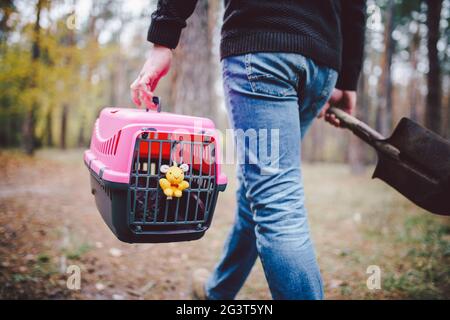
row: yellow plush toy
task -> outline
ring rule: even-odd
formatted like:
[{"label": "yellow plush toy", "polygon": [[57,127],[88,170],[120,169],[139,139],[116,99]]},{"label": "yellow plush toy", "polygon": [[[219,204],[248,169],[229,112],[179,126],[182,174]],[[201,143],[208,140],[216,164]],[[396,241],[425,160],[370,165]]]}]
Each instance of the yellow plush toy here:
[{"label": "yellow plush toy", "polygon": [[170,167],[167,165],[162,165],[160,168],[160,172],[165,173],[166,178],[161,178],[159,181],[160,186],[167,197],[167,199],[172,199],[172,196],[178,197],[178,198],[182,196],[182,191],[190,187],[188,181],[184,181],[184,172],[188,172],[189,166],[186,164],[181,164],[179,167],[175,161],[174,165]]}]

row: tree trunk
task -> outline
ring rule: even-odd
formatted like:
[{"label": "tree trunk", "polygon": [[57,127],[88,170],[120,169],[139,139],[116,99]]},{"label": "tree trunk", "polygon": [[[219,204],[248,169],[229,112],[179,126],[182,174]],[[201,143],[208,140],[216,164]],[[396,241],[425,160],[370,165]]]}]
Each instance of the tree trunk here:
[{"label": "tree trunk", "polygon": [[53,129],[52,131],[53,125],[53,112],[52,108],[49,108],[46,115],[46,131],[45,136],[46,140],[46,144],[48,147],[52,147],[53,145]]},{"label": "tree trunk", "polygon": [[[409,86],[410,108],[410,116],[413,121],[418,121],[418,99],[420,98],[418,82],[418,73],[414,72],[411,79]],[[417,70],[419,49],[420,42],[419,27],[417,27],[417,31],[413,35],[411,43],[411,63],[413,70]]]},{"label": "tree trunk", "polygon": [[213,79],[213,71],[210,63],[212,59],[212,41],[210,33],[209,14],[209,5],[207,0],[199,0],[193,15],[188,19],[187,25],[182,34],[178,48],[175,51],[174,63],[172,68],[173,76],[173,90],[170,98],[173,111],[177,113],[201,116],[211,116],[215,109],[213,95],[214,86]]},{"label": "tree trunk", "polygon": [[66,149],[67,145],[67,124],[68,112],[69,108],[67,104],[64,104],[62,108],[61,121],[60,144],[60,148],[62,149]]},{"label": "tree trunk", "polygon": [[2,15],[0,19],[0,44],[5,44],[6,47],[6,41],[11,30],[10,19],[12,15],[16,10],[16,8],[13,0],[2,0],[2,4],[1,2],[0,7],[2,10]]},{"label": "tree trunk", "polygon": [[429,70],[427,80],[428,91],[426,99],[426,126],[431,130],[439,134],[442,134],[442,102],[441,73],[437,47],[437,43],[439,39],[439,29],[442,4],[443,0],[427,0],[427,19],[428,35],[427,44],[428,50]]},{"label": "tree trunk", "polygon": [[10,129],[11,127],[11,120],[12,122],[11,116],[8,115],[0,120],[0,148],[9,146],[9,144],[11,133]]},{"label": "tree trunk", "polygon": [[27,112],[26,112],[22,127],[22,144],[24,152],[28,155],[32,155],[34,154],[35,144],[35,136],[34,132],[35,128],[35,112],[34,110],[36,105],[34,102]]},{"label": "tree trunk", "polygon": [[[67,99],[62,103],[60,138],[60,149],[67,149],[68,120],[68,116],[71,104],[71,100]],[[75,34],[73,29],[69,29],[66,38],[64,39],[65,45],[73,51],[76,44]],[[72,56],[69,54],[65,63],[69,68],[72,62]],[[74,6],[74,4],[71,5]]]},{"label": "tree trunk", "polygon": [[81,118],[78,137],[78,143],[77,141],[78,147],[86,147],[87,145],[85,137],[85,128],[86,118],[84,114],[83,114]]},{"label": "tree trunk", "polygon": [[7,146],[15,146],[19,145],[22,137],[22,131],[21,131],[23,124],[23,120],[19,117],[14,114],[9,117],[8,118],[9,126],[8,133]]},{"label": "tree trunk", "polygon": [[395,44],[392,35],[394,28],[394,20],[395,0],[388,0],[386,11],[385,38],[385,50],[382,63],[383,69],[381,80],[380,96],[383,102],[380,105],[380,109],[377,115],[377,127],[382,134],[386,136],[390,133],[392,126],[392,81],[391,74],[392,58],[395,48]]},{"label": "tree trunk", "polygon": [[[109,83],[110,87],[109,92],[109,102],[110,106],[117,106],[118,104],[118,96],[116,90],[116,88],[120,85],[118,82],[118,70],[117,66],[113,66],[110,68]],[[113,58],[112,56],[113,62],[114,65],[117,58],[115,55]]]},{"label": "tree trunk", "polygon": [[[35,145],[35,116],[36,110],[39,106],[35,98],[33,98],[34,100],[28,107],[26,111],[24,120],[22,128],[22,143],[23,149],[26,154],[31,155],[34,153]],[[32,52],[31,56],[32,64],[32,69],[30,73],[30,88],[36,88],[37,84],[37,76],[36,65],[39,59],[40,55],[40,23],[41,13],[43,6],[44,0],[38,0],[36,4],[36,17],[34,25],[33,34]]]},{"label": "tree trunk", "polygon": [[[348,157],[350,168],[351,173],[356,174],[362,174],[365,169],[365,165],[367,161],[367,146],[363,143],[361,139],[352,134],[350,138],[348,150]],[[365,77],[362,71],[359,81],[358,90],[358,101],[355,116],[362,121],[367,122],[368,118],[368,108],[366,96],[365,91]]]},{"label": "tree trunk", "polygon": [[447,109],[446,118],[447,122],[446,133],[446,138],[450,140],[450,93],[447,93]]}]

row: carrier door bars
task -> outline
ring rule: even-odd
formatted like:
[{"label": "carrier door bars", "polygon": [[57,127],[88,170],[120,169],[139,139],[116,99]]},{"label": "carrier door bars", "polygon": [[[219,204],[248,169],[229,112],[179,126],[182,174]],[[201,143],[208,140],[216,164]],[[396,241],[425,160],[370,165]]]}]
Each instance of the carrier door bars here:
[{"label": "carrier door bars", "polygon": [[[178,144],[180,145],[180,160],[178,164],[179,165],[181,165],[183,162],[183,137],[181,136],[179,137],[179,141],[178,143],[176,142],[174,146],[174,147]],[[178,197],[177,196],[177,201],[174,220],[176,222],[178,222],[178,215],[180,198]],[[189,196],[190,194],[188,193],[187,195]],[[190,189],[190,186],[189,187]]]},{"label": "carrier door bars", "polygon": [[[169,166],[173,165],[172,164],[172,149],[174,144],[175,146],[176,141],[172,140],[168,135],[170,145],[169,158]],[[165,224],[167,222],[168,210],[168,209],[170,205],[170,201],[172,201],[166,198],[165,203],[164,221]],[[161,153],[159,156],[160,160],[161,158]]]},{"label": "carrier door bars", "polygon": [[199,174],[197,177],[197,183],[198,187],[197,192],[197,197],[195,214],[194,221],[197,222],[198,218],[198,208],[200,200],[200,194],[202,186],[203,181],[202,176],[203,155],[203,137],[200,146],[200,165]]},{"label": "carrier door bars", "polygon": [[[131,209],[131,223],[136,227],[135,231],[142,231],[142,226],[197,224],[197,228],[201,228],[203,224],[207,223],[210,213],[211,205],[214,199],[216,188],[215,182],[216,178],[214,144],[210,136],[202,136],[202,141],[191,141],[175,140],[169,136],[166,140],[160,138],[158,132],[154,132],[154,137],[145,131],[137,140],[135,146],[135,160],[133,164],[134,182],[131,186],[130,194],[134,195],[133,203],[129,205]],[[190,186],[186,191],[185,197],[176,199],[176,205],[171,200],[165,199],[164,217],[160,217],[161,209],[159,205],[160,186],[158,182],[162,175],[159,169],[163,162],[168,162],[169,166],[173,163],[172,158],[174,152],[174,147],[179,146],[180,163],[185,160],[184,149],[188,143],[190,164],[188,179]],[[152,148],[156,142],[159,149],[157,168],[152,157]],[[204,174],[203,158],[205,152],[209,152],[208,175]],[[143,142],[147,142],[147,162],[144,163],[140,153]],[[169,144],[169,159],[163,159],[164,144]],[[198,173],[193,172],[196,159],[200,161]],[[187,205],[184,209],[184,218],[180,213],[180,202]],[[190,205],[190,198],[196,195],[195,211],[193,210],[194,204]],[[200,201],[204,202],[202,206],[203,215],[199,217],[199,211]],[[195,157],[196,149],[201,156]],[[150,194],[154,195],[154,199],[148,199]],[[155,206],[149,206],[149,202],[154,202]],[[156,168],[153,174],[152,169],[154,164]],[[145,195],[145,199],[141,199],[141,195]],[[199,150],[194,146],[199,146]],[[140,199],[142,203],[138,203]]]},{"label": "carrier door bars", "polygon": [[140,156],[140,147],[141,139],[138,139],[138,140],[135,146],[135,152],[137,153],[136,160],[133,164],[134,173],[135,181],[134,191],[133,208],[131,216],[132,216],[132,221],[135,222],[136,220],[136,212],[137,196],[138,186],[139,176]]},{"label": "carrier door bars", "polygon": [[156,194],[155,199],[156,197],[155,204],[155,208],[154,212],[155,212],[153,221],[156,225],[157,221],[157,218],[159,214],[159,204],[158,206],[159,198],[159,179],[161,178],[161,174],[160,170],[162,159],[162,140],[159,140],[159,137],[157,132],[155,135],[155,140],[156,138],[159,143],[159,149],[158,162],[158,166],[159,167],[155,168],[155,174],[157,171],[156,190]]},{"label": "carrier door bars", "polygon": [[[205,136],[205,140],[207,149],[209,153],[208,176],[207,182],[206,195],[205,208],[204,213],[204,217],[203,217],[205,222],[207,221],[209,213],[209,207],[208,202],[210,193],[211,183],[212,176],[211,175],[212,157],[211,143],[210,138],[209,136]],[[203,143],[202,145],[202,150],[203,148]],[[202,161],[203,163],[203,158]]]},{"label": "carrier door bars", "polygon": [[[151,167],[150,160],[151,162],[152,139],[148,139],[147,143],[148,145],[147,165],[147,173],[146,182],[145,197],[144,206],[143,221],[144,223],[146,222],[147,212],[148,198],[149,186],[149,182],[151,173],[150,169]],[[156,189],[156,195],[158,191]],[[146,134],[145,132],[143,135]]]},{"label": "carrier door bars", "polygon": [[193,165],[193,161],[194,163],[193,156],[193,147],[194,145],[191,141],[190,146],[190,157],[189,176],[189,190],[186,208],[185,209],[185,219],[184,217],[185,222],[187,222],[188,216],[188,212],[191,195],[192,189],[192,183]]}]

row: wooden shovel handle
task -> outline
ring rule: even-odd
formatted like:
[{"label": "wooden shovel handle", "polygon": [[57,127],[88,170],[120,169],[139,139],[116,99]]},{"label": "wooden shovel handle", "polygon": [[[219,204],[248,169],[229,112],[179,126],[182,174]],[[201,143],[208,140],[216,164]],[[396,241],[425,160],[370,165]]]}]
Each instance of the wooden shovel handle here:
[{"label": "wooden shovel handle", "polygon": [[377,141],[385,139],[385,137],[375,130],[373,129],[365,123],[350,115],[341,109],[336,107],[330,107],[327,111],[327,113],[334,114],[336,118],[340,120],[341,126],[347,128],[360,138],[370,145],[375,146],[376,142]]}]

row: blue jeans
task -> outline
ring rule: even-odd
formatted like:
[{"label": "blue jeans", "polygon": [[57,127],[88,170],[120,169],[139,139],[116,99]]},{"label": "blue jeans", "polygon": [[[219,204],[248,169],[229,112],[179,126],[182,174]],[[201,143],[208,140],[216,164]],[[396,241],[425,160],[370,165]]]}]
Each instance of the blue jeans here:
[{"label": "blue jeans", "polygon": [[[223,255],[205,287],[209,299],[233,299],[244,283],[259,255],[273,299],[323,299],[323,286],[310,235],[306,211],[301,169],[301,140],[329,97],[337,79],[337,72],[301,55],[292,53],[252,53],[243,55],[230,57],[223,60],[223,74],[225,93],[230,116],[235,132],[240,132],[242,140],[235,136],[239,161],[238,170],[237,210],[234,224],[225,245]],[[256,146],[249,141],[256,136]]]}]

